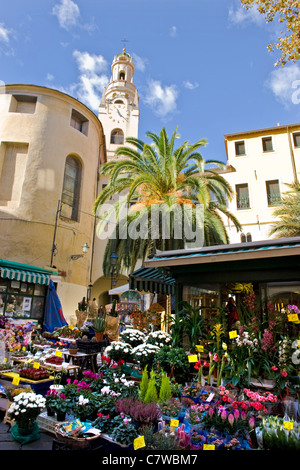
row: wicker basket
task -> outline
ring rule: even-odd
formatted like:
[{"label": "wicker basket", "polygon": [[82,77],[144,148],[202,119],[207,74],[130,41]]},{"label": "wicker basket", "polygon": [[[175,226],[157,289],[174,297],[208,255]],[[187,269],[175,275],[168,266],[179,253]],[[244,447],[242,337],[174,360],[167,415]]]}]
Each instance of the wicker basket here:
[{"label": "wicker basket", "polygon": [[89,437],[82,437],[71,436],[69,435],[67,436],[62,432],[60,428],[63,424],[68,424],[66,423],[61,423],[55,428],[55,433],[57,441],[63,444],[69,448],[75,450],[90,449],[88,448],[94,447],[98,444],[97,443],[101,441],[101,434]]}]

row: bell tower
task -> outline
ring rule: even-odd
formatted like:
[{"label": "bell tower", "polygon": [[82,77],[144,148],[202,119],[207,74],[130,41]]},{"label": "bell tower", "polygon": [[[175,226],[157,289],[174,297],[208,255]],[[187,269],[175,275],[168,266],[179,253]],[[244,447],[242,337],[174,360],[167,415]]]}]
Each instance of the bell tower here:
[{"label": "bell tower", "polygon": [[131,57],[124,48],[122,52],[114,57],[111,68],[112,74],[110,81],[106,88],[104,89],[99,109],[98,117],[102,124],[106,138],[107,160],[109,161],[115,158],[115,152],[119,145],[126,145],[125,141],[127,137],[138,137],[139,111],[139,102],[137,90],[133,82],[134,68],[134,64]]}]

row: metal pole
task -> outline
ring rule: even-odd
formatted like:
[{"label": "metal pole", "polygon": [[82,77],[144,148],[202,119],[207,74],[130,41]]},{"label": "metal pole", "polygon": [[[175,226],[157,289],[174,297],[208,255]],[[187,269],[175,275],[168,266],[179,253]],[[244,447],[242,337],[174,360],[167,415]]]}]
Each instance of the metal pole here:
[{"label": "metal pole", "polygon": [[58,217],[58,215],[61,209],[60,206],[60,201],[59,199],[58,204],[56,214],[55,224],[53,238],[51,253],[51,256],[50,267],[53,267],[53,262],[54,252],[56,247],[55,243],[57,227]]}]

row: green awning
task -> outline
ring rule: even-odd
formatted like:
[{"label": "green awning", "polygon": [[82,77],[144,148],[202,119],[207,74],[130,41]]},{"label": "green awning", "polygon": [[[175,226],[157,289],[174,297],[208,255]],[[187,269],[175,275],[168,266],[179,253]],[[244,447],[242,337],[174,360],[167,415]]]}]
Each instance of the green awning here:
[{"label": "green awning", "polygon": [[43,285],[49,285],[50,279],[50,274],[55,274],[53,271],[30,265],[28,265],[11,261],[0,259],[0,274],[3,279],[7,279]]},{"label": "green awning", "polygon": [[6,278],[13,280],[38,284],[44,285],[48,285],[50,280],[50,279],[49,275],[44,274],[18,270],[6,268],[1,268],[1,277],[5,279]]},{"label": "green awning", "polygon": [[146,292],[157,293],[167,295],[175,295],[176,280],[170,276],[165,273],[162,269],[141,268],[130,274],[129,279],[129,285],[130,289],[135,289],[141,292]]}]

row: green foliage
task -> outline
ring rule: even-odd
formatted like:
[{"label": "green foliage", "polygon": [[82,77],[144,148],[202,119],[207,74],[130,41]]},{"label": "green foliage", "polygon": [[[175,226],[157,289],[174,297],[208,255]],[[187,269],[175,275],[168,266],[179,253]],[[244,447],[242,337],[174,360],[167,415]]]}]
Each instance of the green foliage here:
[{"label": "green foliage", "polygon": [[187,355],[184,349],[185,348],[177,347],[170,348],[169,346],[165,346],[158,351],[155,357],[154,365],[158,370],[162,370],[171,375],[177,382],[181,383],[185,382],[188,376],[189,372],[190,366]]},{"label": "green foliage", "polygon": [[171,387],[170,380],[166,373],[163,372],[162,374],[161,383],[159,394],[159,403],[163,404],[164,403],[168,401],[172,396],[172,392]]},{"label": "green foliage", "polygon": [[146,366],[143,371],[142,378],[140,384],[139,396],[142,401],[144,400],[147,392],[149,380],[147,366]]},{"label": "green foliage", "polygon": [[144,402],[147,403],[159,402],[158,401],[158,395],[156,387],[156,382],[154,374],[153,370],[152,372],[151,370],[150,377],[146,393],[144,398]]}]

